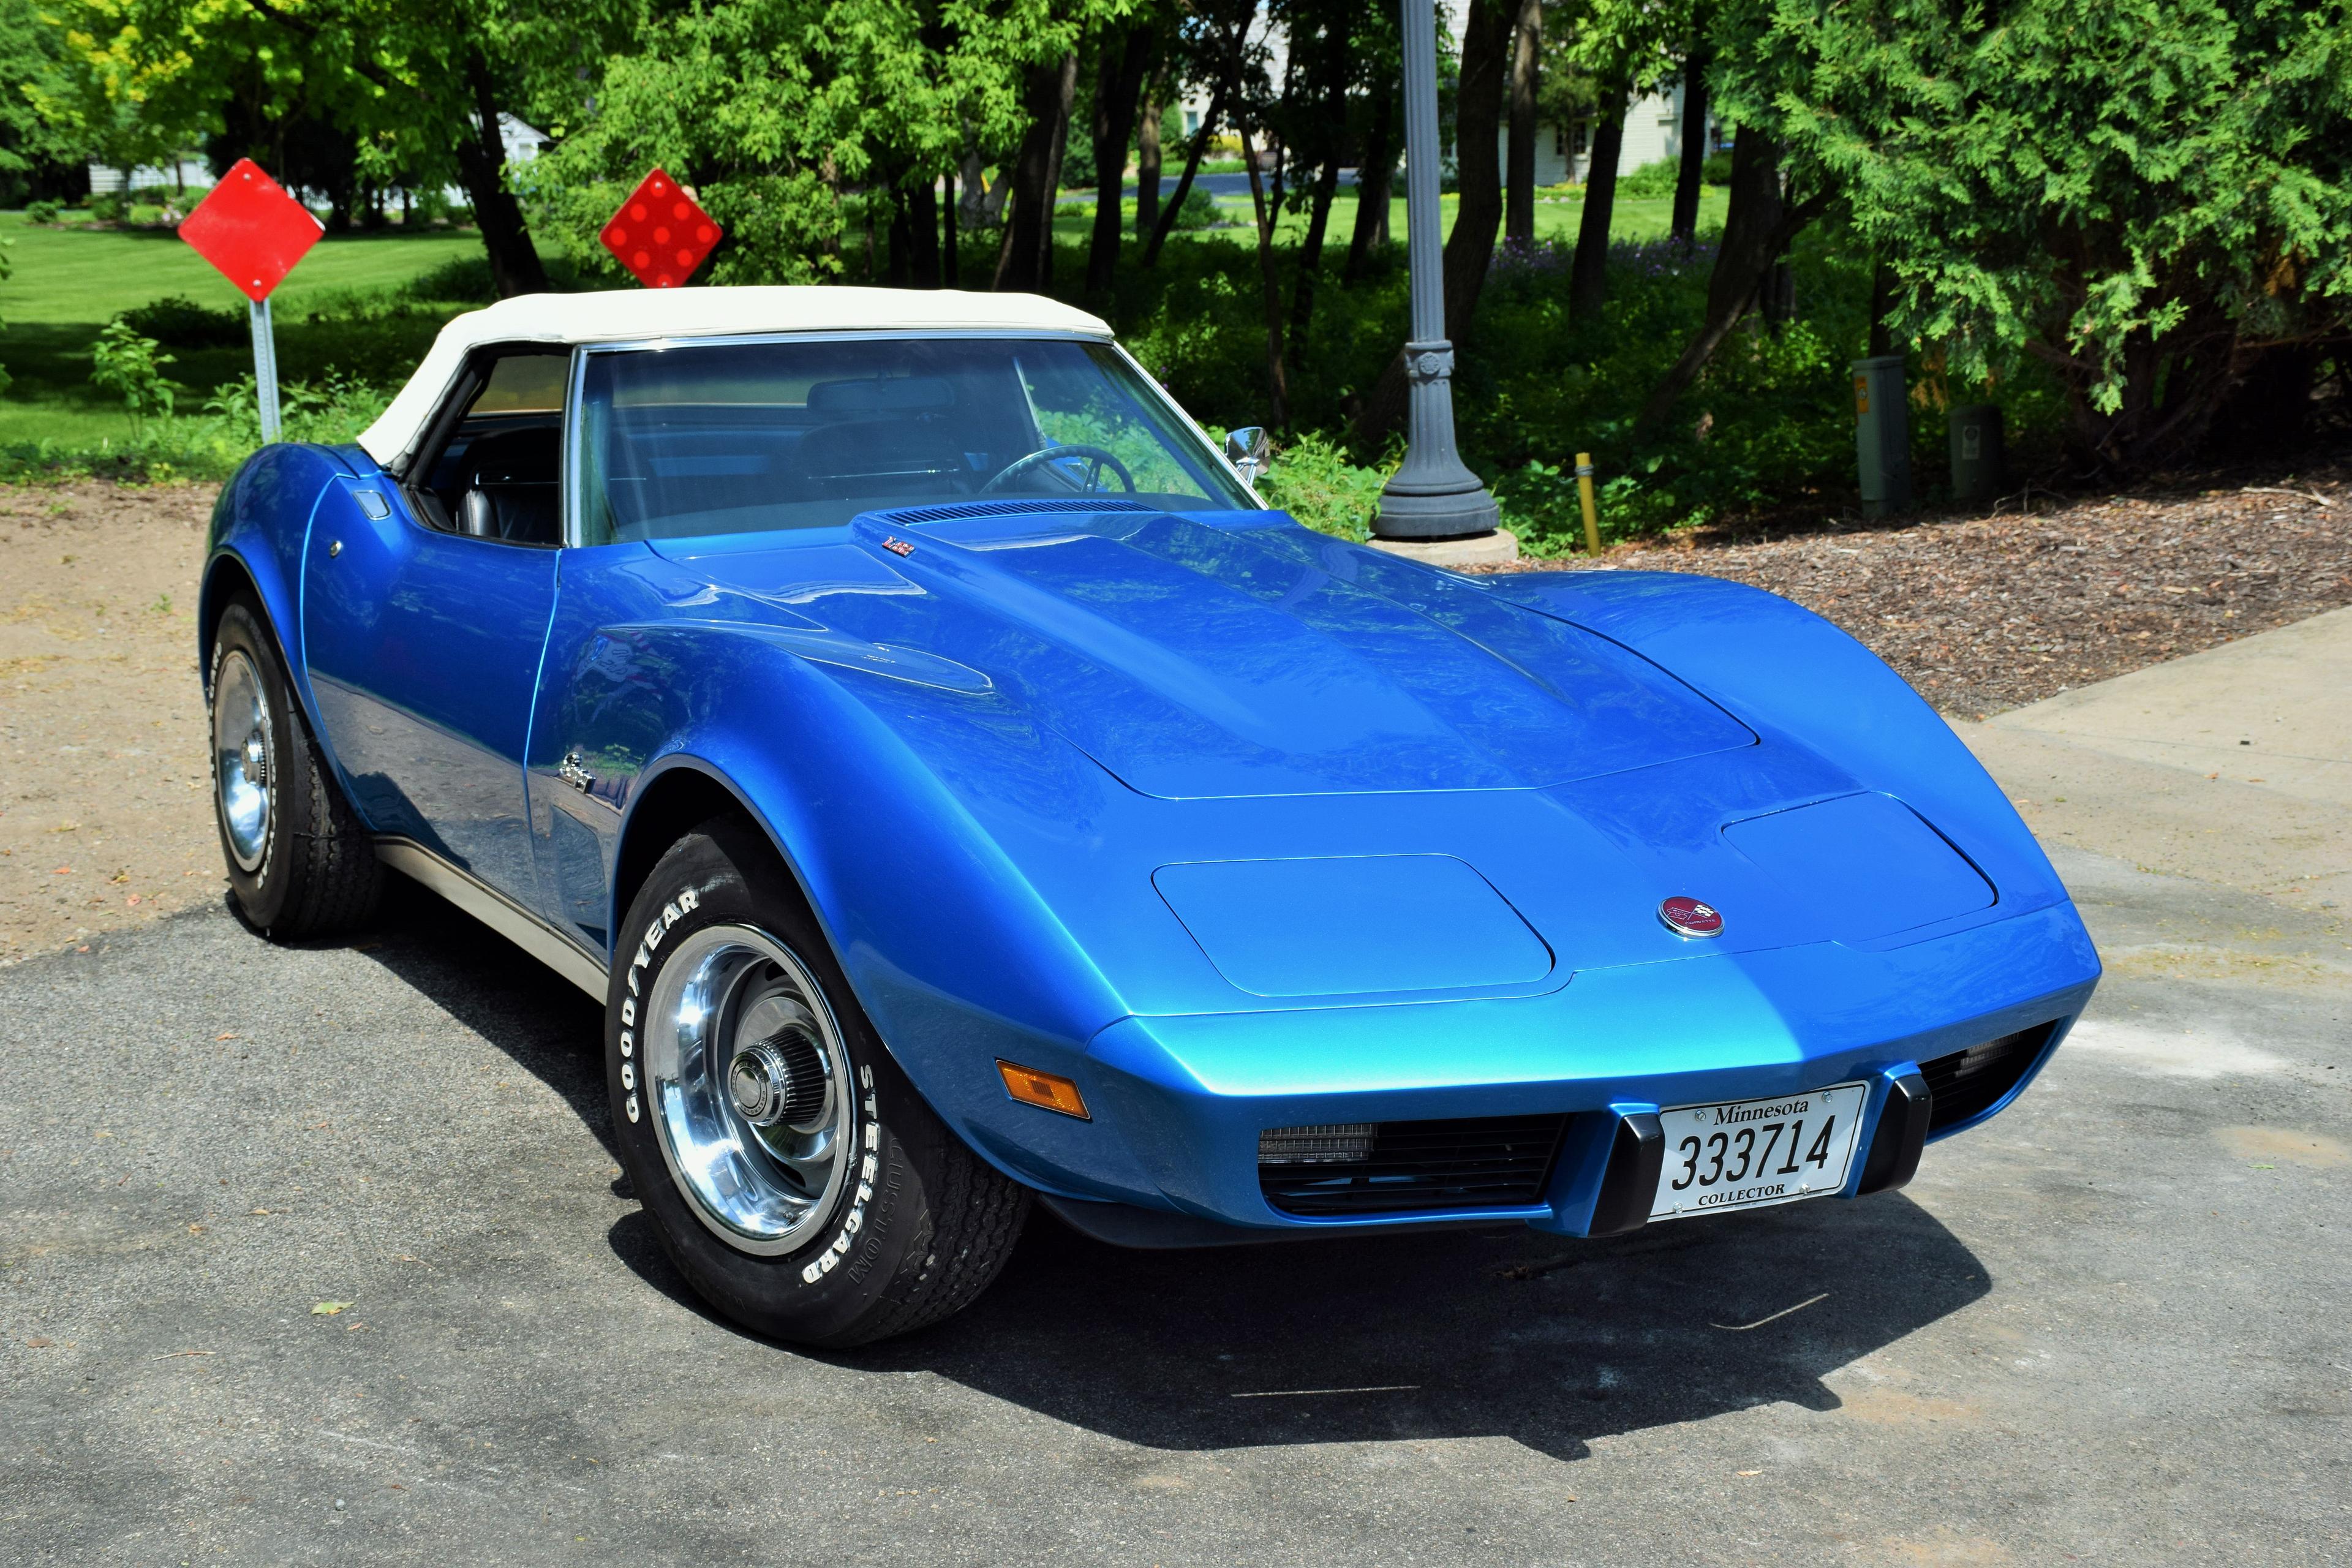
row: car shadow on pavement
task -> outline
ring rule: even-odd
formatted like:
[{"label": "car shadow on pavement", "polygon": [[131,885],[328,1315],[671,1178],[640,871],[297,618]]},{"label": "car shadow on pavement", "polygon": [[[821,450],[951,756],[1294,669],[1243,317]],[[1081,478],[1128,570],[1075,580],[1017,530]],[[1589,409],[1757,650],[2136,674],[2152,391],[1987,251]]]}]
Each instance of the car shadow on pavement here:
[{"label": "car shadow on pavement", "polygon": [[[1897,1193],[1676,1222],[1598,1243],[1549,1236],[1521,1226],[1190,1251],[1133,1252],[1093,1242],[1038,1209],[1001,1279],[963,1314],[904,1340],[816,1357],[853,1375],[926,1371],[993,1398],[1142,1447],[1171,1450],[1496,1436],[1566,1460],[1582,1457],[1590,1441],[1782,1401],[1826,1411],[1842,1403],[1824,1377],[1987,1295],[1991,1280],[1971,1252],[1925,1209]],[[452,907],[395,878],[380,923],[355,946],[557,1091],[612,1154],[597,1009],[593,1001]],[[674,1270],[639,1211],[611,1226],[612,1251],[641,1280],[732,1335]]]},{"label": "car shadow on pavement", "polygon": [[1925,1209],[1897,1194],[1664,1225],[1614,1241],[1587,1242],[1511,1229],[1179,1252],[1134,1252],[1104,1247],[1038,1214],[1003,1277],[973,1308],[931,1331],[838,1359],[873,1371],[926,1371],[1054,1418],[1149,1447],[1182,1450],[1287,1444],[1497,1436],[1565,1460],[1582,1457],[1589,1441],[1782,1401],[1822,1411],[1841,1406],[1824,1376],[1983,1297],[1990,1279],[1971,1253]]},{"label": "car shadow on pavement", "polygon": [[383,906],[368,932],[348,945],[391,972],[559,1094],[617,1163],[604,1072],[602,1006],[585,994],[482,924],[404,876],[387,873]]}]

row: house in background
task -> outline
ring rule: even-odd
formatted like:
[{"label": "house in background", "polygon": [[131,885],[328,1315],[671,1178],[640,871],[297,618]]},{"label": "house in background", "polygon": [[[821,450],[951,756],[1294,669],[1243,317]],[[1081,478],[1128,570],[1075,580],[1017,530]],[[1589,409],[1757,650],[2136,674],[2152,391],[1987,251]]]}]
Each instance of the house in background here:
[{"label": "house in background", "polygon": [[[1636,94],[1630,98],[1618,166],[1619,176],[1660,161],[1680,159],[1683,142],[1683,89],[1678,85],[1668,91]],[[1589,178],[1593,121],[1587,118],[1569,124],[1539,123],[1536,140],[1535,183],[1539,186],[1584,182]],[[1262,26],[1269,75],[1278,84],[1286,65],[1286,36],[1262,7],[1254,26]],[[1195,133],[1211,98],[1207,89],[1197,86],[1188,90],[1180,104],[1186,136]],[[1441,5],[1454,52],[1458,58],[1466,8]],[[1706,151],[1709,153],[1728,146],[1729,130],[1709,113]],[[1507,165],[1507,126],[1498,129],[1498,156]]]},{"label": "house in background", "polygon": [[[215,183],[215,176],[204,161],[183,157],[174,166],[145,165],[125,170],[93,162],[88,165],[91,195],[148,192],[195,193],[199,197]],[[511,165],[535,159],[547,144],[546,134],[510,115],[502,113],[498,117],[505,161]],[[454,186],[444,193],[451,203],[466,202],[465,193]]]}]

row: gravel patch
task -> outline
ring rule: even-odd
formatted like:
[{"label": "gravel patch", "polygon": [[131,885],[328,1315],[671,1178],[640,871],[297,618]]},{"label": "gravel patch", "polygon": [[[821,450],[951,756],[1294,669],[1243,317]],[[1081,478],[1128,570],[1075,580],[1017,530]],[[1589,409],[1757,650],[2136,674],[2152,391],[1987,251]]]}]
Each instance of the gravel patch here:
[{"label": "gravel patch", "polygon": [[[1879,654],[1948,716],[1976,719],[2352,604],[2352,466],[2339,465],[2294,476],[2219,487],[2066,499],[2032,491],[2032,510],[1869,523],[1846,520],[1816,531],[1767,534],[1722,528],[1613,548],[1602,558],[1603,567],[1690,572],[1739,580],[1792,598],[1831,619]],[[1528,563],[1526,569],[1595,569],[1578,559]]]}]

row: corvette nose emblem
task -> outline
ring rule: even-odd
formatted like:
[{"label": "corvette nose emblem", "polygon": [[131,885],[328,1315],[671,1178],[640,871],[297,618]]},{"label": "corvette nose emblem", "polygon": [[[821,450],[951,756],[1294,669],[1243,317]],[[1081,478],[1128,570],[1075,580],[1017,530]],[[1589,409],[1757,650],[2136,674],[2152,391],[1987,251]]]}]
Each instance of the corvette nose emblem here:
[{"label": "corvette nose emblem", "polygon": [[1659,917],[1668,928],[1685,937],[1712,937],[1721,934],[1724,921],[1719,911],[1711,905],[1687,896],[1675,896],[1665,899],[1659,907]]}]

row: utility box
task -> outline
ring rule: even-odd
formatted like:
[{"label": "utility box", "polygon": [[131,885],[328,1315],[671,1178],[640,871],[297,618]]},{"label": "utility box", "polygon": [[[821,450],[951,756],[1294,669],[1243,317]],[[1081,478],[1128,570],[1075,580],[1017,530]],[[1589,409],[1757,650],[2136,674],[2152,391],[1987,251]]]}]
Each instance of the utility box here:
[{"label": "utility box", "polygon": [[1949,413],[1949,448],[1953,500],[1963,504],[1984,504],[2002,492],[2004,475],[2003,420],[2000,407],[1989,405],[1956,405]]},{"label": "utility box", "polygon": [[1904,357],[1898,354],[1862,359],[1853,364],[1857,421],[1857,447],[1861,493],[1865,516],[1877,517],[1909,508],[1912,493],[1907,438],[1907,408],[1904,386]]}]

